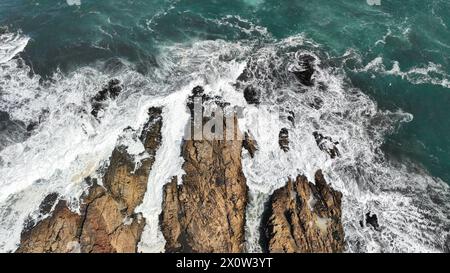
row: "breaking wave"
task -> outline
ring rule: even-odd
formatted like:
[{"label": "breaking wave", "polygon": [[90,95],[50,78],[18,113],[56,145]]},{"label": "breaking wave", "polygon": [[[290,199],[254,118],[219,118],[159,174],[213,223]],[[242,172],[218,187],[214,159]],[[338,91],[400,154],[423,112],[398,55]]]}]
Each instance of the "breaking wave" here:
[{"label": "breaking wave", "polygon": [[400,77],[407,80],[413,84],[427,84],[439,85],[445,88],[450,88],[449,76],[442,67],[442,66],[431,62],[426,66],[414,67],[406,71],[402,71],[399,61],[393,61],[391,65],[391,69],[386,68],[384,61],[382,57],[377,57],[368,63],[367,65],[360,69],[357,69],[356,72],[375,72],[380,73],[386,75],[391,75]]},{"label": "breaking wave", "polygon": [[20,34],[21,33],[1,33],[0,31],[0,64],[2,64],[9,61],[10,60],[20,52],[23,51],[27,44],[28,44],[29,38]]}]

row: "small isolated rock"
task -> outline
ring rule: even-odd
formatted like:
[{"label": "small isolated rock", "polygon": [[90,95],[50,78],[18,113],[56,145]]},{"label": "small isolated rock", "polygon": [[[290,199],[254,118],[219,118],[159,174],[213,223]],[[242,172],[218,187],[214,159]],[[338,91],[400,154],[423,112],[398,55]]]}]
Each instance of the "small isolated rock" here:
[{"label": "small isolated rock", "polygon": [[256,141],[250,134],[246,132],[244,135],[243,148],[245,148],[249,153],[252,158],[254,157],[256,151],[258,150]]},{"label": "small isolated rock", "polygon": [[336,157],[340,156],[340,153],[336,145],[340,144],[338,143],[340,142],[335,142],[331,137],[325,136],[317,132],[313,132],[313,135],[320,150],[321,150],[329,154],[332,159],[336,158]]},{"label": "small isolated rock", "polygon": [[259,90],[254,87],[250,85],[244,89],[244,97],[248,104],[259,105],[260,101],[260,97],[261,95]]},{"label": "small isolated rock", "polygon": [[58,194],[56,193],[51,193],[47,195],[41,203],[39,207],[39,210],[40,214],[44,215],[49,213],[53,207],[56,202],[58,198]]},{"label": "small isolated rock", "polygon": [[288,122],[289,120],[294,127],[295,124],[295,113],[292,111],[288,111],[288,117],[287,115]]},{"label": "small isolated rock", "polygon": [[289,133],[287,128],[283,128],[280,130],[279,137],[279,145],[281,149],[285,152],[288,152],[289,150]]},{"label": "small isolated rock", "polygon": [[371,212],[367,212],[369,213],[366,213],[366,225],[371,225],[375,230],[379,230],[380,228],[378,221],[378,218],[376,214],[371,214]]},{"label": "small isolated rock", "polygon": [[312,78],[315,71],[314,67],[314,63],[316,60],[314,56],[307,54],[298,54],[296,57],[298,62],[299,63],[290,69],[290,70],[294,75],[300,83],[306,86],[313,86],[314,82]]}]

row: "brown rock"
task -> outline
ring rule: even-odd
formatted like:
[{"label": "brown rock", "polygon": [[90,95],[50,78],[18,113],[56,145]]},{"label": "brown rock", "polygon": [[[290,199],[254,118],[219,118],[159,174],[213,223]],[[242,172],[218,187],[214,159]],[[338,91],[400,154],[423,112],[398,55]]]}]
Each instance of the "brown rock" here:
[{"label": "brown rock", "polygon": [[234,116],[234,139],[214,140],[185,140],[182,154],[185,160],[183,167],[185,173],[182,185],[177,185],[176,178],[164,187],[164,198],[162,206],[162,213],[160,217],[162,231],[166,241],[166,252],[242,252],[244,248],[244,235],[245,213],[247,201],[247,191],[246,180],[242,171],[241,160],[241,152],[243,144],[242,137],[238,129],[236,116]]},{"label": "brown rock", "polygon": [[105,175],[104,184],[112,196],[126,209],[128,214],[132,214],[134,210],[142,201],[145,193],[147,189],[147,185],[149,173],[154,162],[155,155],[161,141],[161,130],[162,124],[161,109],[152,107],[149,111],[149,121],[144,128],[141,138],[145,148],[150,157],[143,159],[140,163],[140,167],[135,170],[135,164],[126,151],[125,147],[119,147],[114,150],[110,161],[111,163]]},{"label": "brown rock", "polygon": [[[125,211],[121,211],[121,205],[108,193],[100,186],[94,186],[88,197],[94,199],[86,205],[83,225],[81,229],[80,243],[82,252],[137,252],[136,246],[140,239],[140,235],[144,227],[144,222],[140,215],[127,215]],[[123,223],[127,221],[130,223]]]},{"label": "brown rock", "polygon": [[286,186],[275,191],[271,197],[269,202],[267,215],[263,221],[263,235],[267,245],[265,247],[268,252],[304,253],[319,252],[342,252],[344,249],[344,233],[341,221],[341,202],[342,194],[334,190],[328,185],[324,179],[321,171],[318,171],[315,176],[315,184],[308,182],[305,176],[298,176],[296,181],[289,180]]},{"label": "brown rock", "polygon": [[251,134],[250,134],[246,132],[244,135],[243,148],[245,148],[249,153],[252,158],[253,158],[257,150],[258,150],[256,141]]},{"label": "brown rock", "polygon": [[[141,139],[149,156],[137,164],[137,168],[130,155],[127,154],[125,147],[117,147],[112,154],[109,167],[106,171],[103,182],[105,188],[94,183],[88,193],[82,198],[81,215],[69,210],[64,200],[58,203],[52,215],[38,223],[29,230],[25,230],[22,234],[20,246],[16,252],[69,252],[73,251],[90,252],[136,252],[138,243],[146,220],[139,214],[134,213],[135,208],[141,203],[147,188],[148,175],[154,162],[154,157],[161,141],[161,129],[162,125],[161,110],[152,107],[149,111],[149,121],[144,128]],[[41,210],[51,208],[51,201],[57,198],[53,194],[44,200]]]},{"label": "brown rock", "polygon": [[80,215],[71,211],[67,206],[66,201],[60,201],[55,208],[52,216],[43,220],[34,228],[23,233],[20,246],[16,252],[33,253],[38,253],[59,252],[61,253],[76,252],[79,247],[78,239],[79,235],[79,227],[81,226],[82,220]]}]

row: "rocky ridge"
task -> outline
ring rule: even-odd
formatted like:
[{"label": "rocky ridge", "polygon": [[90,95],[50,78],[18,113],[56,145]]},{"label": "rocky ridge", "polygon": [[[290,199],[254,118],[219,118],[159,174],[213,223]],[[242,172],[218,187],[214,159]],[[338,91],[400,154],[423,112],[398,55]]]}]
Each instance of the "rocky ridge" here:
[{"label": "rocky ridge", "polygon": [[[246,180],[242,171],[241,160],[241,153],[243,146],[243,137],[239,131],[237,117],[233,114],[232,120],[234,124],[227,124],[223,118],[223,127],[225,132],[228,125],[233,127],[233,138],[225,135],[224,139],[217,139],[185,140],[182,149],[182,155],[185,161],[183,168],[186,174],[182,176],[183,183],[179,186],[175,177],[171,183],[165,185],[162,212],[160,219],[162,232],[166,240],[166,252],[244,252],[244,230],[246,205],[248,200]],[[201,88],[195,88],[193,95],[208,100],[202,93]],[[209,121],[210,117],[203,118],[203,124]],[[218,105],[227,105],[220,102]],[[248,148],[254,145],[248,144]],[[249,148],[252,152],[254,148]]]},{"label": "rocky ridge", "polygon": [[[137,165],[127,152],[125,147],[119,146],[113,151],[110,162],[103,179],[103,186],[98,185],[95,180],[86,179],[91,184],[88,192],[82,197],[81,214],[71,211],[68,206],[66,201],[62,200],[58,201],[51,215],[30,228],[24,229],[17,252],[127,252],[136,252],[138,243],[146,221],[141,214],[134,213],[135,208],[141,203],[147,188],[148,175],[154,162],[154,157],[161,141],[161,128],[162,124],[161,109],[152,107],[149,111],[149,121],[145,126],[140,137],[149,156],[142,160]],[[57,198],[46,198],[41,206],[48,210],[53,206],[51,202],[56,202]]]},{"label": "rocky ridge", "polygon": [[317,171],[315,178],[315,183],[308,182],[307,178],[303,176],[298,176],[295,181],[291,180],[283,187],[275,191],[270,198],[265,216],[262,221],[262,234],[265,251],[279,253],[279,252],[288,253],[342,252],[344,249],[344,233],[341,218],[341,202],[342,194],[330,187],[325,180],[321,171]]}]

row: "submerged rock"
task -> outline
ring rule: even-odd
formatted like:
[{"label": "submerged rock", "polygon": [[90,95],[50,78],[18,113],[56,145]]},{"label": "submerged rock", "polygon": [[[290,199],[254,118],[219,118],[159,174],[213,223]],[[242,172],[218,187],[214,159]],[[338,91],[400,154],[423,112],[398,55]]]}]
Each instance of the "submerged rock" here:
[{"label": "submerged rock", "polygon": [[342,194],[334,190],[325,181],[321,171],[318,171],[315,176],[315,184],[308,182],[306,177],[299,175],[295,181],[289,180],[287,185],[275,191],[269,201],[267,210],[265,216],[262,221],[262,235],[265,251],[270,252],[300,253],[323,252],[342,252],[344,249],[344,233],[341,218],[341,202]]},{"label": "submerged rock", "polygon": [[[87,194],[81,198],[80,214],[71,211],[65,201],[59,201],[51,216],[37,223],[34,227],[24,230],[21,237],[21,242],[17,252],[135,252],[146,220],[141,215],[134,212],[135,208],[142,202],[147,186],[149,172],[154,162],[154,157],[161,141],[161,130],[162,124],[161,109],[151,108],[149,112],[149,121],[144,127],[141,138],[149,157],[142,159],[137,166],[124,147],[117,147],[113,152],[103,180],[104,187],[100,186],[93,182]],[[52,194],[45,198],[40,208],[45,211],[49,210],[53,201],[58,197]]]},{"label": "submerged rock", "polygon": [[250,133],[245,132],[244,136],[243,147],[244,148],[248,151],[251,157],[253,158],[257,150],[258,150],[256,141]]},{"label": "submerged rock", "polygon": [[[185,140],[182,149],[182,155],[185,161],[183,165],[184,174],[182,178],[182,184],[178,186],[176,177],[164,187],[162,210],[160,217],[161,230],[166,240],[166,252],[242,252],[244,248],[244,230],[247,199],[247,191],[246,180],[242,171],[241,158],[241,152],[243,145],[242,137],[238,128],[237,119],[234,114],[233,138],[229,139],[227,134],[223,140],[212,139],[192,140]],[[224,132],[227,125],[224,118]]]},{"label": "submerged rock", "polygon": [[39,210],[40,214],[44,215],[50,213],[52,209],[58,198],[58,193],[49,193],[51,194],[47,195],[41,203],[39,207]]},{"label": "submerged rock", "polygon": [[308,105],[312,108],[318,110],[322,108],[324,104],[324,101],[319,97],[314,97],[314,98]]},{"label": "submerged rock", "polygon": [[369,212],[367,213],[366,214],[366,225],[371,225],[375,230],[379,230],[380,228],[378,221],[378,218],[376,214],[372,214]]}]

